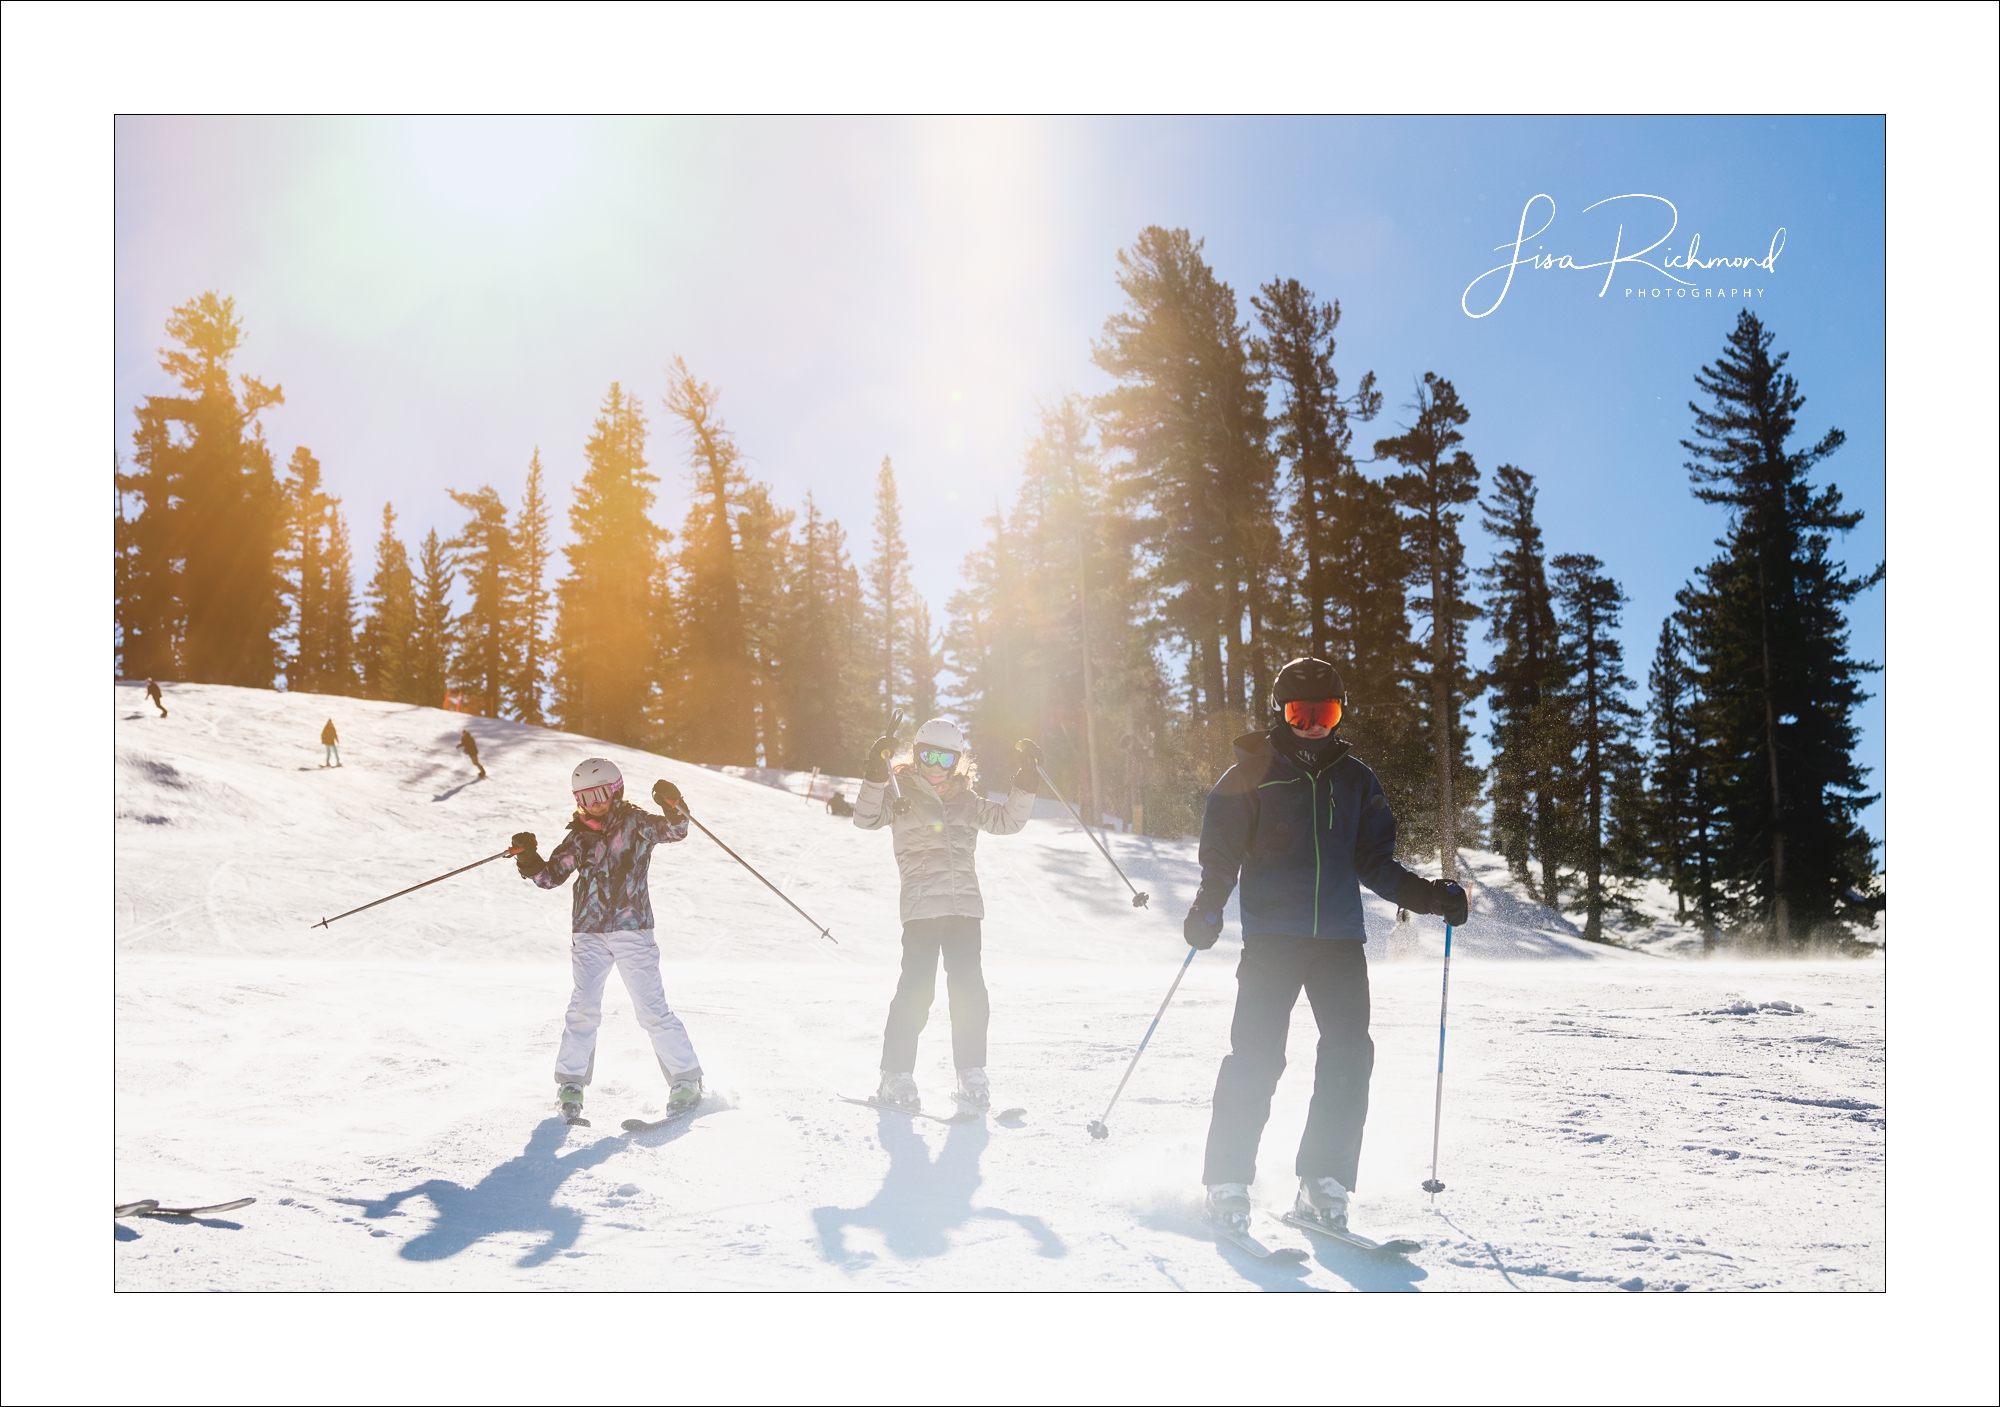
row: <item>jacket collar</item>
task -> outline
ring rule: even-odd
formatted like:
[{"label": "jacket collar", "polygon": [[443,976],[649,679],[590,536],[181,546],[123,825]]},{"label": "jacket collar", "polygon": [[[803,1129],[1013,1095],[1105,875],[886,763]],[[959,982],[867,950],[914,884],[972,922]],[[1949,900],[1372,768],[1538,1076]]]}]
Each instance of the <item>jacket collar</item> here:
[{"label": "jacket collar", "polygon": [[[1282,749],[1276,746],[1274,740],[1275,729],[1248,732],[1233,740],[1233,749],[1239,764],[1269,766],[1282,765],[1301,775],[1306,775],[1304,770]],[[1320,771],[1328,771],[1351,752],[1351,745],[1344,740],[1334,739],[1334,745]]]}]

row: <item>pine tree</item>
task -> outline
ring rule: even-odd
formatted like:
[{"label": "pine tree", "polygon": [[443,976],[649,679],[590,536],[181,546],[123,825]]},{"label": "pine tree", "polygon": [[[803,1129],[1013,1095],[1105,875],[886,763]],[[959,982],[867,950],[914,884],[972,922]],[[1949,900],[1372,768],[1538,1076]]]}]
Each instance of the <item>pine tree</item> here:
[{"label": "pine tree", "polygon": [[840,523],[822,516],[808,492],[801,531],[789,545],[785,614],[776,653],[784,665],[779,681],[786,721],[778,766],[845,774],[855,767],[862,749],[880,728],[872,654],[864,645],[868,637],[859,575],[849,559]]},{"label": "pine tree", "polygon": [[1869,923],[1884,901],[1870,891],[1875,847],[1856,817],[1875,798],[1864,791],[1865,771],[1854,760],[1863,675],[1879,667],[1855,660],[1848,651],[1848,609],[1860,593],[1884,579],[1882,565],[1856,577],[1830,558],[1831,533],[1852,530],[1863,515],[1845,511],[1837,487],[1813,488],[1810,471],[1844,444],[1844,433],[1833,428],[1808,449],[1788,449],[1804,399],[1760,319],[1742,311],[1721,356],[1695,377],[1710,406],[1692,403],[1694,438],[1683,442],[1696,498],[1731,509],[1720,557],[1705,569],[1691,634],[1714,724],[1716,753],[1733,763],[1717,777],[1718,859],[1732,916],[1761,926],[1781,949],[1848,925]]},{"label": "pine tree", "polygon": [[288,689],[300,692],[328,692],[325,675],[330,645],[330,621],[327,611],[326,520],[331,500],[323,491],[321,465],[309,450],[302,446],[293,451],[281,489],[286,507],[286,549],[278,564],[289,601],[292,647],[285,662]]},{"label": "pine tree", "polygon": [[1479,473],[1470,454],[1460,448],[1469,412],[1458,399],[1452,383],[1426,371],[1411,406],[1413,421],[1402,435],[1376,441],[1374,454],[1405,466],[1405,471],[1384,481],[1406,513],[1405,527],[1428,592],[1411,603],[1430,617],[1427,731],[1436,784],[1429,817],[1413,817],[1413,829],[1429,832],[1446,879],[1458,878],[1456,849],[1461,835],[1476,831],[1476,817],[1469,812],[1479,781],[1459,719],[1476,685],[1466,665],[1464,624],[1481,614],[1466,598],[1464,555],[1458,506],[1476,499]]},{"label": "pine tree", "polygon": [[1576,849],[1569,859],[1583,875],[1584,938],[1603,941],[1603,914],[1614,901],[1606,871],[1616,869],[1610,835],[1614,797],[1628,796],[1640,762],[1630,737],[1637,713],[1625,696],[1634,686],[1623,670],[1622,646],[1617,635],[1626,598],[1618,584],[1602,572],[1603,563],[1589,554],[1562,554],[1552,561],[1557,573],[1554,594],[1560,609],[1562,644],[1572,685],[1570,725],[1574,794],[1577,798]]},{"label": "pine tree", "polygon": [[649,520],[656,477],[645,471],[646,423],[637,400],[612,383],[584,450],[588,467],[576,489],[569,517],[574,541],[564,549],[570,572],[559,584],[558,663],[555,684],[557,714],[564,728],[628,745],[646,746],[660,652],[655,616],[661,597],[660,548],[669,536]]},{"label": "pine tree", "polygon": [[485,717],[502,717],[509,684],[519,673],[519,627],[511,612],[519,593],[514,580],[517,562],[506,506],[494,488],[484,486],[470,493],[448,490],[451,498],[470,515],[459,532],[443,546],[452,553],[466,591],[465,607],[452,624],[455,652],[451,663],[452,677],[462,688],[473,711]]},{"label": "pine tree", "polygon": [[325,654],[322,669],[321,691],[351,697],[362,697],[355,623],[352,548],[350,534],[337,497],[329,501],[326,517],[327,544],[325,554]]},{"label": "pine tree", "polygon": [[1319,301],[1294,278],[1269,282],[1252,301],[1263,335],[1251,345],[1259,370],[1284,388],[1284,407],[1274,418],[1277,451],[1289,466],[1291,496],[1289,518],[1302,557],[1299,591],[1304,606],[1306,646],[1315,657],[1329,658],[1334,643],[1328,609],[1340,567],[1331,530],[1341,514],[1344,481],[1357,472],[1351,453],[1353,423],[1371,421],[1382,405],[1372,370],[1364,375],[1354,396],[1342,398],[1334,365],[1335,335],[1341,316],[1339,304]]},{"label": "pine tree", "polygon": [[433,707],[443,707],[453,643],[451,624],[450,591],[454,565],[435,529],[430,529],[420,546],[416,580],[415,625],[408,657],[409,687],[418,702]]},{"label": "pine tree", "polygon": [[1532,861],[1541,865],[1545,900],[1558,906],[1562,776],[1568,741],[1563,716],[1568,684],[1535,511],[1537,493],[1533,476],[1509,464],[1496,468],[1492,495],[1481,504],[1484,526],[1499,544],[1494,561],[1477,573],[1485,584],[1488,637],[1497,647],[1483,681],[1489,691],[1490,751],[1491,842],[1517,878],[1533,887]]},{"label": "pine tree", "polygon": [[913,714],[910,681],[909,641],[916,594],[909,578],[909,554],[903,539],[898,492],[891,460],[885,455],[878,473],[875,507],[873,558],[865,574],[870,615],[869,631],[875,637],[872,651],[881,663],[877,709],[885,725],[896,708]]},{"label": "pine tree", "polygon": [[514,631],[511,653],[516,667],[505,694],[516,718],[538,726],[545,722],[545,697],[551,674],[549,633],[553,612],[553,594],[547,578],[551,555],[549,510],[543,487],[543,472],[537,446],[531,457],[524,493],[512,532],[515,560],[508,616]]},{"label": "pine tree", "polygon": [[135,675],[270,688],[279,669],[286,612],[280,568],[284,547],[284,502],[258,417],[264,409],[283,402],[282,390],[246,375],[232,379],[229,367],[243,335],[233,301],[209,291],[175,309],[165,328],[181,350],[161,350],[161,366],[182,386],[183,396],[149,396],[136,410],[134,471],[116,478],[120,516],[128,499],[135,506],[124,537],[129,553],[117,625],[124,664]]},{"label": "pine tree", "polygon": [[365,697],[404,703],[428,702],[416,689],[411,670],[417,615],[415,584],[406,548],[396,535],[393,505],[384,503],[382,531],[375,550],[375,571],[367,591],[369,609],[362,630],[359,653]]},{"label": "pine tree", "polygon": [[792,513],[774,505],[767,485],[746,481],[735,516],[737,577],[741,594],[744,648],[749,668],[749,694],[753,715],[753,750],[763,766],[777,766],[786,751],[785,735],[795,721],[783,675],[790,668],[785,625],[789,612]]},{"label": "pine tree", "polygon": [[1231,287],[1215,278],[1188,231],[1147,227],[1119,258],[1118,282],[1127,306],[1107,319],[1091,359],[1119,384],[1094,400],[1105,444],[1124,454],[1121,493],[1143,511],[1133,520],[1160,606],[1159,623],[1186,646],[1196,776],[1218,770],[1229,761],[1229,736],[1250,718],[1244,685],[1259,695],[1273,649],[1257,648],[1273,608],[1269,582],[1279,567],[1269,529],[1275,509],[1275,458],[1269,450],[1262,375],[1252,363]]},{"label": "pine tree", "polygon": [[738,449],[717,411],[717,389],[696,379],[678,356],[670,369],[666,407],[679,420],[687,440],[690,472],[690,504],[677,565],[679,616],[675,684],[679,694],[673,742],[677,754],[701,762],[748,766],[756,763],[758,705],[746,634],[734,512],[744,503],[748,485]]},{"label": "pine tree", "polygon": [[1704,956],[1712,955],[1716,939],[1712,879],[1710,778],[1715,764],[1705,734],[1705,705],[1700,692],[1700,678],[1690,661],[1684,621],[1678,613],[1663,620],[1648,680],[1650,691],[1649,721],[1652,744],[1650,826],[1652,859],[1677,899],[1677,917],[1685,923],[1691,898],[1702,930]]}]

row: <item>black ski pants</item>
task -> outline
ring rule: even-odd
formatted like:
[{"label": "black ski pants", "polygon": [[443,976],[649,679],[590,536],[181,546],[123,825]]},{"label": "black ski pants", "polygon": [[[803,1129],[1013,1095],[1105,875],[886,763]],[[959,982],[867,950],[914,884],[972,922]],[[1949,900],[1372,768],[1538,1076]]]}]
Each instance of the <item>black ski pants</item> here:
[{"label": "black ski pants", "polygon": [[926,1023],[933,1000],[940,955],[945,969],[951,1021],[954,1063],[958,1069],[985,1067],[990,1005],[981,965],[981,920],[960,916],[907,921],[904,926],[901,976],[889,1009],[880,1068],[886,1072],[898,1073],[914,1071],[919,1035]]},{"label": "black ski pants", "polygon": [[1303,987],[1320,1030],[1313,1094],[1295,1169],[1300,1177],[1334,1176],[1351,1191],[1355,1188],[1375,1049],[1368,1031],[1370,1008],[1367,965],[1361,941],[1247,934],[1237,973],[1238,993],[1231,1029],[1231,1052],[1223,1060],[1214,1091],[1203,1180],[1208,1186],[1229,1181],[1247,1185],[1255,1181],[1257,1148],[1283,1068],[1290,1016]]}]

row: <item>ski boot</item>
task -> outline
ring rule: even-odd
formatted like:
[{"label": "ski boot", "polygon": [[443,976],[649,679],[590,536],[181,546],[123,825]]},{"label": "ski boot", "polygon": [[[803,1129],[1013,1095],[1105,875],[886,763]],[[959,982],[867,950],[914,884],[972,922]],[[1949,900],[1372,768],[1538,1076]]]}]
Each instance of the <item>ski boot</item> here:
[{"label": "ski boot", "polygon": [[1299,1219],[1315,1223],[1337,1233],[1346,1233],[1350,1193],[1334,1176],[1302,1177],[1293,1215]]},{"label": "ski boot", "polygon": [[699,1103],[703,1095],[702,1077],[698,1073],[677,1077],[672,1081],[667,1107],[667,1114],[674,1115],[689,1110]]},{"label": "ski boot", "polygon": [[582,1110],[583,1090],[578,1084],[566,1083],[559,1087],[557,1102],[557,1108],[567,1122],[574,1124],[586,1122],[582,1119]]},{"label": "ski boot", "polygon": [[983,1069],[975,1067],[958,1070],[958,1081],[953,1097],[958,1103],[972,1109],[985,1110],[990,1106],[990,1087],[988,1079]]},{"label": "ski boot", "polygon": [[875,1098],[879,1102],[915,1111],[920,1105],[920,1093],[911,1073],[905,1072],[900,1073],[884,1071]]},{"label": "ski boot", "polygon": [[1203,1213],[1211,1223],[1238,1236],[1248,1236],[1250,1201],[1247,1185],[1226,1182],[1208,1186]]}]

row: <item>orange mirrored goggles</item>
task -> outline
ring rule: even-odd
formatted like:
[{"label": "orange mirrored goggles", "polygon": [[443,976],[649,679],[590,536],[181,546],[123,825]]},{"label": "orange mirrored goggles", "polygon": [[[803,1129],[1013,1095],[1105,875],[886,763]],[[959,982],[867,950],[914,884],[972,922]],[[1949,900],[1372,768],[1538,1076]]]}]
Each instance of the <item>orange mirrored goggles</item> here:
[{"label": "orange mirrored goggles", "polygon": [[1282,705],[1286,723],[1296,728],[1325,727],[1331,729],[1339,724],[1344,708],[1339,699],[1322,700],[1291,700]]}]

